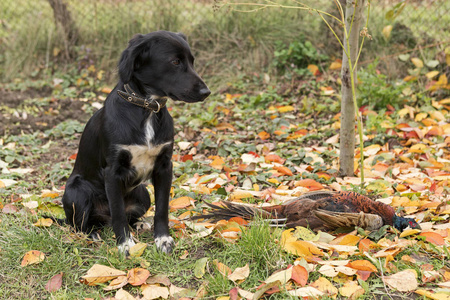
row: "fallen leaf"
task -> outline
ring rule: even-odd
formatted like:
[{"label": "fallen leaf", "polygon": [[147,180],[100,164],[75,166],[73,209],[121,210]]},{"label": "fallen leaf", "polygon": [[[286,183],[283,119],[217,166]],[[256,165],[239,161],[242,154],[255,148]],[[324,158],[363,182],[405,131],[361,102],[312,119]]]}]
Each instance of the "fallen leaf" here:
[{"label": "fallen leaf", "polygon": [[297,181],[293,184],[297,187],[300,186],[308,188],[310,191],[314,191],[323,189],[324,188],[323,185],[316,181],[312,179],[302,179],[304,180]]},{"label": "fallen leaf", "polygon": [[364,294],[365,291],[361,286],[360,287],[356,281],[352,281],[345,283],[340,289],[339,287],[339,292],[342,296],[347,297],[348,297],[351,299],[355,299]]},{"label": "fallen leaf", "polygon": [[294,175],[290,169],[286,167],[282,166],[275,166],[274,169],[281,173],[281,174],[289,176],[293,176]]},{"label": "fallen leaf", "polygon": [[206,265],[208,261],[208,259],[207,257],[203,257],[203,258],[197,260],[194,265],[194,274],[196,278],[202,278],[205,273],[206,269]]},{"label": "fallen leaf", "polygon": [[34,226],[39,227],[49,227],[53,224],[53,220],[49,218],[41,218],[37,220],[37,222],[33,224]]},{"label": "fallen leaf", "polygon": [[213,262],[217,268],[219,272],[220,273],[224,276],[226,277],[230,275],[232,272],[230,268],[224,264],[218,261],[219,260],[214,260]]},{"label": "fallen leaf", "polygon": [[348,263],[347,266],[354,269],[364,271],[378,272],[378,270],[370,261],[366,260],[356,260]]},{"label": "fallen leaf", "polygon": [[419,234],[419,236],[423,236],[427,242],[429,242],[435,245],[441,246],[445,244],[445,242],[444,238],[440,235],[434,232],[423,232]]},{"label": "fallen leaf", "polygon": [[298,297],[308,297],[309,300],[310,296],[312,299],[316,299],[316,298],[324,295],[325,294],[316,288],[311,286],[307,286],[309,287],[304,287],[289,291],[288,292],[290,295]]},{"label": "fallen leaf", "polygon": [[406,269],[406,270],[399,272],[389,276],[382,277],[383,281],[390,287],[401,292],[408,292],[416,290],[418,286],[417,275],[416,271],[412,269]]},{"label": "fallen leaf", "polygon": [[134,297],[129,293],[121,288],[116,293],[114,297],[114,299],[121,300],[136,300],[136,298]]},{"label": "fallen leaf", "polygon": [[62,280],[63,274],[62,272],[60,273],[55,275],[49,280],[45,286],[45,289],[49,292],[53,292],[59,289],[62,285]]},{"label": "fallen leaf", "polygon": [[258,133],[259,138],[262,140],[266,140],[270,138],[270,134],[269,133],[265,131],[262,131]]},{"label": "fallen leaf", "polygon": [[324,277],[319,277],[317,280],[312,283],[311,282],[311,286],[316,288],[322,292],[326,295],[330,296],[334,298],[338,294],[338,290],[329,280]]},{"label": "fallen leaf", "polygon": [[119,276],[124,276],[128,274],[124,272],[110,267],[98,264],[94,264],[87,272],[88,273],[80,278],[82,278],[80,281],[85,284],[87,284],[91,286],[106,282]]},{"label": "fallen leaf", "polygon": [[148,284],[141,286],[142,292],[144,299],[149,300],[157,299],[159,298],[168,299],[170,294],[168,289],[167,287],[163,287],[156,285],[146,285]]},{"label": "fallen leaf", "polygon": [[107,287],[106,287],[102,290],[109,291],[119,289],[128,284],[127,276],[118,276],[118,277],[112,280]]},{"label": "fallen leaf", "polygon": [[228,274],[228,279],[233,281],[234,282],[242,280],[244,280],[249,276],[250,272],[249,266],[247,263],[245,266],[240,268],[236,268],[229,276]]},{"label": "fallen leaf", "polygon": [[265,292],[273,288],[273,287],[280,286],[282,283],[279,281],[274,281],[264,284],[261,286],[259,288],[254,294],[252,299],[256,300],[261,298]]},{"label": "fallen leaf", "polygon": [[264,281],[266,284],[276,282],[281,282],[279,283],[284,284],[287,282],[291,279],[292,275],[293,268],[291,267],[290,267],[285,270],[282,270],[275,273],[270,276],[265,280]]},{"label": "fallen leaf", "polygon": [[134,268],[130,270],[129,270],[127,275],[128,283],[134,286],[138,286],[144,284],[149,276],[150,276],[150,272],[146,269],[140,268]]},{"label": "fallen leaf", "polygon": [[180,209],[185,208],[191,205],[191,201],[195,201],[193,198],[185,196],[184,196],[182,197],[181,197],[174,199],[171,201],[169,203],[171,209]]},{"label": "fallen leaf", "polygon": [[23,258],[21,264],[22,267],[33,264],[36,264],[41,262],[45,259],[45,255],[43,252],[35,250],[31,250],[26,253]]},{"label": "fallen leaf", "polygon": [[450,298],[450,297],[447,291],[443,292],[434,292],[421,289],[417,290],[414,292],[420,295],[425,296],[431,299],[436,300],[449,300]]},{"label": "fallen leaf", "polygon": [[131,257],[138,257],[142,256],[143,253],[147,246],[147,244],[145,243],[138,243],[136,244],[130,248],[129,253]]},{"label": "fallen leaf", "polygon": [[309,275],[307,269],[306,271],[305,267],[299,265],[295,265],[292,269],[292,273],[291,278],[293,280],[298,284],[302,286],[302,287],[306,285]]}]

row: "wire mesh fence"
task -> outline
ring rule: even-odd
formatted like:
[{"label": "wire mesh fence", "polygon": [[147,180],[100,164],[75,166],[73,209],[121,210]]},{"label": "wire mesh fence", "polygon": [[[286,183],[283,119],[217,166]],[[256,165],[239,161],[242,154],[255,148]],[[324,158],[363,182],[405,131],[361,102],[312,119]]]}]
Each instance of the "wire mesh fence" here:
[{"label": "wire mesh fence", "polygon": [[[93,60],[100,68],[109,69],[114,67],[120,53],[134,34],[160,30],[180,31],[186,33],[194,50],[202,53],[202,65],[212,73],[225,68],[260,68],[268,64],[276,41],[287,42],[302,37],[310,40],[326,53],[339,55],[341,51],[338,44],[316,14],[293,9],[271,8],[252,13],[241,13],[220,9],[216,12],[212,7],[218,3],[213,0],[3,0],[0,4],[0,73],[3,78],[13,78],[21,74],[32,74],[61,67],[63,64]],[[367,47],[374,49],[364,58],[369,59],[373,56],[388,55],[394,51],[447,44],[450,39],[450,0],[428,0],[392,1],[371,1],[369,31],[374,39]],[[330,0],[313,1],[307,0],[301,2],[337,15],[335,2]],[[291,0],[284,0],[283,3],[296,4]]]}]

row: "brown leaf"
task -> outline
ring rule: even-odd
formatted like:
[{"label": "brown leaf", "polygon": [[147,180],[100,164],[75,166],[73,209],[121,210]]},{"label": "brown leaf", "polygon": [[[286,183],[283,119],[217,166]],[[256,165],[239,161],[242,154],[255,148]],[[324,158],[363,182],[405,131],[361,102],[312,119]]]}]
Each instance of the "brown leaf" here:
[{"label": "brown leaf", "polygon": [[52,292],[58,290],[62,285],[62,280],[63,274],[62,272],[60,273],[55,275],[49,280],[45,286],[45,288],[47,291]]},{"label": "brown leaf", "polygon": [[390,287],[401,292],[408,292],[416,290],[418,286],[417,277],[416,279],[417,274],[415,270],[411,269],[406,269],[406,270],[399,272],[389,276],[386,276],[382,278],[385,283]]},{"label": "brown leaf", "polygon": [[169,295],[170,295],[169,290],[167,287],[163,287],[156,285],[143,285],[142,287],[141,285],[142,292],[144,299],[148,300],[159,299],[159,298],[168,299]]},{"label": "brown leaf", "polygon": [[228,279],[233,281],[233,282],[245,280],[249,275],[250,273],[249,265],[247,263],[245,266],[240,268],[236,268],[229,276],[228,274]]},{"label": "brown leaf", "polygon": [[119,289],[128,284],[127,276],[119,276],[111,281],[108,286],[104,288],[105,291],[109,291]]},{"label": "brown leaf", "polygon": [[130,270],[129,270],[127,275],[128,283],[129,283],[134,286],[138,286],[144,284],[149,276],[150,276],[150,272],[146,269],[140,268],[134,268]]},{"label": "brown leaf", "polygon": [[219,260],[214,260],[213,262],[216,266],[218,270],[222,275],[226,277],[230,275],[232,272],[230,268],[224,264],[218,261]]},{"label": "brown leaf", "polygon": [[88,270],[86,275],[82,276],[80,282],[90,285],[90,286],[100,284],[98,283],[103,283],[118,277],[126,275],[126,273],[122,271],[106,266],[98,264],[95,264]]}]

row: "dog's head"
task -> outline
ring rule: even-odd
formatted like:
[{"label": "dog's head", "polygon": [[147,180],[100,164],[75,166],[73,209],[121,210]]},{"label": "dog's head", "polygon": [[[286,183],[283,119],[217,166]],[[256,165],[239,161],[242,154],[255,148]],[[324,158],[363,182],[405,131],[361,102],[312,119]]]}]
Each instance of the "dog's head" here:
[{"label": "dog's head", "polygon": [[133,37],[129,42],[127,49],[122,54],[119,63],[119,75],[122,82],[127,83],[133,81],[142,86],[148,96],[168,97],[174,100],[179,100],[187,102],[195,102],[202,101],[208,97],[211,93],[207,86],[194,69],[194,58],[191,52],[185,36],[180,33],[176,33],[165,31],[157,31],[145,35],[139,34]]}]

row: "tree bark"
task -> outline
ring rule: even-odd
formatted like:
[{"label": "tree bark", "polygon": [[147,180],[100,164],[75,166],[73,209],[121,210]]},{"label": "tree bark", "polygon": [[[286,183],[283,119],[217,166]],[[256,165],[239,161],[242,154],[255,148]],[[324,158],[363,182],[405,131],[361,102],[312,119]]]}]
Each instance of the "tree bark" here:
[{"label": "tree bark", "polygon": [[53,10],[54,18],[56,24],[60,24],[62,28],[64,36],[65,51],[68,59],[72,56],[72,46],[75,45],[79,37],[78,30],[71,16],[70,12],[67,7],[67,4],[62,0],[48,0],[49,3]]},{"label": "tree bark", "polygon": [[[341,89],[342,100],[341,101],[341,117],[340,140],[340,176],[353,176],[354,174],[355,129],[355,104],[356,96],[354,97],[352,90],[350,62],[352,63],[354,83],[356,87],[356,78],[357,73],[356,69],[353,65],[357,57],[360,32],[365,4],[365,0],[348,0],[345,6],[345,20],[346,32],[344,36],[343,44],[346,50],[343,53],[341,77],[342,84]],[[347,45],[347,38],[346,33],[350,33]],[[346,52],[351,56],[347,57]]]}]

